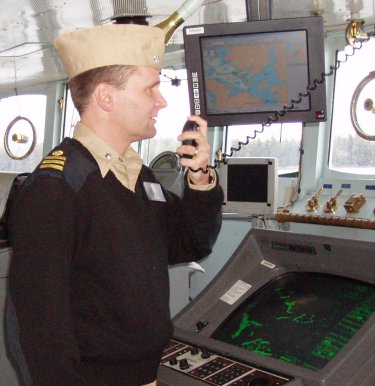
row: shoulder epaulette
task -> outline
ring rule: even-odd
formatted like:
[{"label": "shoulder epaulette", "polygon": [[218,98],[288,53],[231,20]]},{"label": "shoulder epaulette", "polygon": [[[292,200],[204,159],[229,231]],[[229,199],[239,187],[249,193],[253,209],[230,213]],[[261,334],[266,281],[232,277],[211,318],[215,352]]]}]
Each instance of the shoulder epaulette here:
[{"label": "shoulder epaulette", "polygon": [[64,169],[67,158],[62,150],[56,150],[51,153],[51,154],[46,156],[39,165],[39,169],[53,169],[61,171],[65,170]]},{"label": "shoulder epaulette", "polygon": [[65,138],[62,143],[48,154],[40,163],[33,174],[34,179],[38,175],[48,175],[52,177],[63,178],[75,191],[79,191],[85,182],[89,174],[97,168],[97,165],[90,155],[77,140],[69,138]]}]

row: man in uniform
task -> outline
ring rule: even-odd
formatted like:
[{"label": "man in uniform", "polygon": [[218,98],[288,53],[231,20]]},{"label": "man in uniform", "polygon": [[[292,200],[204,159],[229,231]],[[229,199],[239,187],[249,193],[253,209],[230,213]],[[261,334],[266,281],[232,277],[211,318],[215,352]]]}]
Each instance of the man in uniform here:
[{"label": "man in uniform", "polygon": [[36,386],[138,386],[155,382],[162,351],[172,334],[169,306],[168,265],[200,259],[210,253],[221,226],[221,205],[223,198],[215,171],[205,173],[211,151],[207,139],[207,123],[196,115],[189,118],[198,124],[200,130],[182,133],[177,140],[194,139],[199,146],[180,145],[176,152],[191,155],[192,159],[182,158],[180,163],[190,170],[186,173],[184,196],[180,198],[163,188],[150,170],[131,147],[131,143],[153,137],[156,133],[155,124],[159,110],[167,106],[159,90],[159,75],[164,49],[164,34],[159,28],[146,26],[110,24],[66,33],[56,39],[55,44],[68,74],[73,102],[80,114],[80,120],[75,129],[73,138],[67,138],[47,155],[20,188],[11,210],[10,221],[10,236],[13,252],[10,272],[7,311],[7,334],[9,347],[23,383]]}]

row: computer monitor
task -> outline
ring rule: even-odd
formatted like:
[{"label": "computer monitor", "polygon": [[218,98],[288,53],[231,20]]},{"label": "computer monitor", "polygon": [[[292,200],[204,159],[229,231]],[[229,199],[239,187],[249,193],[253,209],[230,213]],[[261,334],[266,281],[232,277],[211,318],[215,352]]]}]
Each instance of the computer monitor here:
[{"label": "computer monitor", "polygon": [[[324,57],[324,40],[323,19],[319,17],[304,17],[306,18],[281,19],[188,26],[184,28],[184,42],[185,60],[187,71],[191,113],[201,116],[208,121],[209,126],[223,126],[256,123],[266,123],[275,121],[282,122],[314,122],[326,120],[326,93],[324,84],[318,84],[325,70]],[[315,90],[306,92],[309,86]],[[300,98],[300,94],[308,95]],[[292,100],[300,102],[295,104]]]},{"label": "computer monitor", "polygon": [[219,175],[220,173],[220,183],[224,192],[224,196],[223,213],[233,213],[248,216],[253,215],[272,214],[276,212],[277,208],[277,194],[278,164],[276,158],[268,157],[233,157],[227,159],[224,163],[220,164]]}]

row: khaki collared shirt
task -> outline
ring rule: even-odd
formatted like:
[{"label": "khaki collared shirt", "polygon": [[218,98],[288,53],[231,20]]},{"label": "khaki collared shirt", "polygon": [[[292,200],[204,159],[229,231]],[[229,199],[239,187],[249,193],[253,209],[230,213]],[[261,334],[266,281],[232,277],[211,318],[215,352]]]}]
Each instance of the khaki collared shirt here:
[{"label": "khaki collared shirt", "polygon": [[[74,131],[73,137],[84,145],[92,155],[98,164],[102,177],[105,177],[110,169],[123,186],[132,191],[135,192],[135,188],[136,182],[143,164],[143,160],[133,148],[129,147],[124,155],[120,155],[98,135],[92,130],[86,126],[82,122],[78,122]],[[211,190],[216,184],[216,173],[210,170],[210,174],[212,182],[207,185],[194,185],[188,180],[190,188],[198,190]]]},{"label": "khaki collared shirt", "polygon": [[124,155],[120,155],[97,134],[81,122],[78,122],[75,128],[73,137],[83,144],[90,152],[97,162],[102,176],[104,178],[110,169],[113,172],[122,185],[134,192],[137,179],[143,163],[142,158],[130,146]]}]

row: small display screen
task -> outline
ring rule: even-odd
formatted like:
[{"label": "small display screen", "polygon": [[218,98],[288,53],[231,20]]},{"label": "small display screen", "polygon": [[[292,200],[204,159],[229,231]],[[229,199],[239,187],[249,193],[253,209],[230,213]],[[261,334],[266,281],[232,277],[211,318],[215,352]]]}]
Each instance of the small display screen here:
[{"label": "small display screen", "polygon": [[212,337],[216,339],[242,348],[264,356],[271,357],[310,369],[317,370],[321,369],[343,349],[375,311],[375,286],[348,278],[317,273],[291,273],[275,279],[263,287],[242,304],[214,333]]},{"label": "small display screen", "polygon": [[[292,99],[299,100],[299,93],[304,93],[309,84],[307,42],[307,34],[305,30],[287,31],[205,37],[201,39],[207,114],[236,113],[263,112],[270,112],[282,110],[284,105],[290,105]],[[310,102],[308,98],[303,98],[301,102],[294,106],[293,110],[310,110]]]},{"label": "small display screen", "polygon": [[268,197],[268,164],[228,164],[227,187],[227,201],[242,202],[267,203]]}]

